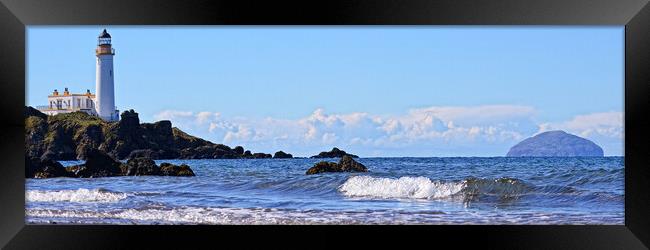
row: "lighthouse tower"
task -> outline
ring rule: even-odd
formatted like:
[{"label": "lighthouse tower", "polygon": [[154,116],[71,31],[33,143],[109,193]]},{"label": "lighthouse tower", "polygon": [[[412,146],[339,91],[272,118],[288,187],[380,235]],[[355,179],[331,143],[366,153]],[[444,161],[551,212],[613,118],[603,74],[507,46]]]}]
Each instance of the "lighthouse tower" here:
[{"label": "lighthouse tower", "polygon": [[119,114],[115,107],[114,90],[114,80],[113,59],[115,52],[111,45],[111,35],[104,29],[98,38],[98,44],[96,50],[96,87],[95,108],[98,116],[107,121],[115,121],[119,119]]}]

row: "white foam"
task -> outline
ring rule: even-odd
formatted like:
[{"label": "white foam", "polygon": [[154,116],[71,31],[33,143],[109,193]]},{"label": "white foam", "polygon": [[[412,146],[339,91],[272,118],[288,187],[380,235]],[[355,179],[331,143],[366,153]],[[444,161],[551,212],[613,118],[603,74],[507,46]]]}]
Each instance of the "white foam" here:
[{"label": "white foam", "polygon": [[474,211],[450,211],[446,213],[440,213],[402,212],[393,210],[369,212],[313,211],[283,211],[275,209],[212,208],[185,207],[170,209],[133,209],[106,211],[91,211],[80,209],[63,210],[43,209],[26,209],[27,223],[44,224],[55,222],[59,224],[169,224],[176,225],[215,224],[258,225],[285,224],[289,225],[336,224],[442,224],[486,224],[490,225],[501,224],[531,224],[535,225],[546,224],[618,224],[622,224],[624,217],[622,213],[618,213],[605,215],[601,214],[549,213],[519,211],[507,214],[500,210]]},{"label": "white foam", "polygon": [[339,187],[339,191],[345,195],[351,197],[363,197],[417,199],[437,199],[450,196],[459,192],[464,188],[465,184],[461,182],[456,183],[452,182],[444,183],[445,182],[432,181],[428,178],[424,177],[402,177],[398,179],[388,178],[381,178],[366,176],[353,176]]},{"label": "white foam", "polygon": [[26,200],[29,202],[77,202],[81,203],[88,202],[107,203],[114,202],[127,198],[127,195],[123,193],[111,192],[100,189],[87,189],[82,188],[74,190],[43,191],[39,190],[28,190],[26,193]]},{"label": "white foam", "polygon": [[28,221],[35,223],[43,223],[58,218],[69,218],[61,223],[104,223],[108,222],[112,224],[223,224],[259,224],[263,225],[270,224],[317,224],[340,223],[360,223],[360,221],[345,216],[341,216],[337,213],[317,213],[297,211],[290,212],[273,209],[215,208],[184,207],[171,209],[156,208],[152,209],[129,209],[114,211],[105,211],[63,210],[39,209],[26,209],[26,215],[29,216]]}]

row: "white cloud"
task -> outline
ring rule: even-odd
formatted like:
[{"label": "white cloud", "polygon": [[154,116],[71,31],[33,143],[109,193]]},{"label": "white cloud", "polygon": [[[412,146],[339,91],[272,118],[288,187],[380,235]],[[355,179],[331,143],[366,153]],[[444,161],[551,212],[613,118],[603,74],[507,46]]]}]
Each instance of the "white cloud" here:
[{"label": "white cloud", "polygon": [[278,119],[269,117],[264,119],[242,118],[225,118],[215,112],[163,111],[156,115],[156,119],[167,119],[188,132],[212,141],[232,145],[242,145],[255,151],[272,152],[281,150],[303,156],[309,156],[333,146],[339,147],[360,155],[411,156],[459,155],[504,155],[510,147],[521,140],[538,132],[550,129],[563,129],[589,138],[596,134],[608,137],[622,136],[622,114],[614,112],[583,115],[566,122],[538,124],[534,119],[536,112],[534,108],[527,106],[505,105],[488,105],[465,107],[430,107],[409,110],[401,115],[388,115],[363,113],[329,114],[323,109],[317,109],[312,113],[300,119]]},{"label": "white cloud", "polygon": [[157,120],[174,120],[191,118],[193,116],[193,112],[187,111],[182,111],[166,110],[158,113],[153,117]]},{"label": "white cloud", "polygon": [[562,130],[583,137],[587,138],[593,141],[604,149],[606,155],[623,155],[623,141],[624,137],[623,114],[622,112],[603,112],[601,113],[594,113],[582,115],[578,115],[567,121],[551,123],[543,123],[539,125],[539,132],[543,132],[553,130]]},{"label": "white cloud", "polygon": [[550,123],[542,124],[541,128],[544,130],[559,129],[570,131],[584,137],[588,137],[594,135],[598,135],[623,139],[623,112],[604,112],[602,113],[595,113],[584,115],[579,115],[568,121],[557,123]]}]

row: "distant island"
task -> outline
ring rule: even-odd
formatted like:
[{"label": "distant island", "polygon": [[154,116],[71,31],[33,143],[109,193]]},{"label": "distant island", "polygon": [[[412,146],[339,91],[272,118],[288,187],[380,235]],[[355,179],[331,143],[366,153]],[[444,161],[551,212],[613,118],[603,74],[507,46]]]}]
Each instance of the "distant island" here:
[{"label": "distant island", "polygon": [[533,157],[561,157],[584,156],[604,156],[602,148],[590,140],[562,131],[557,130],[542,133],[526,139],[520,142],[511,148],[507,154],[508,157],[524,157],[528,156]]}]

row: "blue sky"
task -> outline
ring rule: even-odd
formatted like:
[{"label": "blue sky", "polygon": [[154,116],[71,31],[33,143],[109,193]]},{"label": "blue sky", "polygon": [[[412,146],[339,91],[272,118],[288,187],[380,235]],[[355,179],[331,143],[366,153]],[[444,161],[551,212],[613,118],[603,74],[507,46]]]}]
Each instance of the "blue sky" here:
[{"label": "blue sky", "polygon": [[111,33],[115,50],[115,82],[116,104],[120,110],[135,109],[146,123],[167,118],[181,129],[214,142],[243,146],[254,151],[274,152],[281,149],[303,157],[336,146],[366,156],[503,156],[510,147],[520,140],[545,130],[562,129],[593,140],[604,148],[606,155],[622,155],[623,70],[624,28],[611,26],[537,26],[501,27],[497,26],[393,27],[220,27],[163,26],[157,27],[120,26],[29,26],[27,38],[28,56],[27,105],[43,105],[51,90],[67,87],[74,92],[94,91],[96,37],[104,27]]}]

